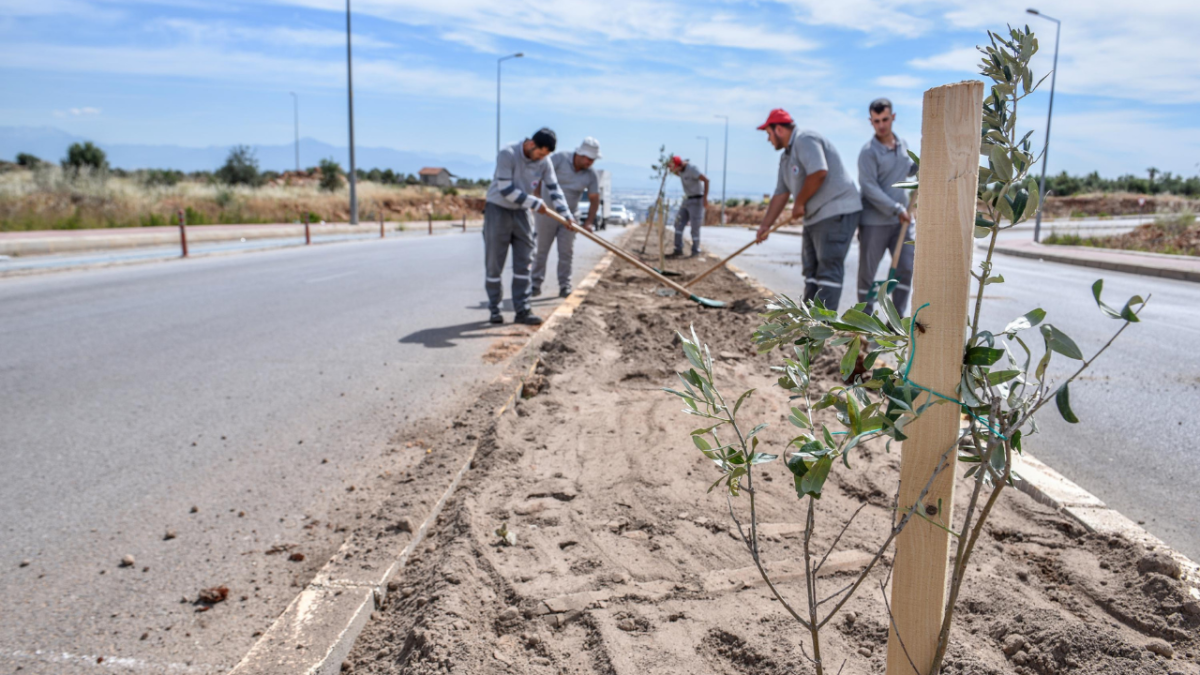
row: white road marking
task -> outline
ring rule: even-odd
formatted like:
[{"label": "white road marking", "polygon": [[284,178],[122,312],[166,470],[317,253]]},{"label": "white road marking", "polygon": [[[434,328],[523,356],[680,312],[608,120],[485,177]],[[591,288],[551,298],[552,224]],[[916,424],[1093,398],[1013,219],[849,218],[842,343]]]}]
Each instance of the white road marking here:
[{"label": "white road marking", "polygon": [[305,282],[308,283],[318,283],[352,275],[357,273],[355,271],[351,271],[310,279]]}]

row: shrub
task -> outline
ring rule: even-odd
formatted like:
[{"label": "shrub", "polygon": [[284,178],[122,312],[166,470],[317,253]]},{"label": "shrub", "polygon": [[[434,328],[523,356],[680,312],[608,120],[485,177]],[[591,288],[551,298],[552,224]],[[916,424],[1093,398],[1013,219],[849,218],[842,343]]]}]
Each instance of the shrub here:
[{"label": "shrub", "polygon": [[63,168],[73,174],[78,174],[80,170],[85,168],[99,171],[107,169],[108,165],[105,152],[88,140],[83,143],[75,143],[70,146],[66,157],[60,162]]},{"label": "shrub", "polygon": [[735,207],[740,205],[741,200],[734,198],[730,198],[726,200],[725,205],[727,207]]},{"label": "shrub", "polygon": [[184,175],[181,171],[166,169],[148,169],[143,171],[139,172],[142,184],[147,187],[168,186],[173,186],[179,183],[183,179]]},{"label": "shrub", "polygon": [[459,193],[456,187],[451,186],[447,186],[440,189],[443,195],[452,196],[457,196]]},{"label": "shrub", "polygon": [[32,169],[36,169],[46,163],[39,158],[29,153],[18,153],[16,156],[16,165]]},{"label": "shrub", "polygon": [[343,170],[339,164],[331,158],[321,160],[319,167],[322,175],[319,185],[321,189],[330,192],[340,190],[344,183]]},{"label": "shrub", "polygon": [[216,176],[219,181],[228,185],[240,185],[257,186],[260,182],[258,162],[251,147],[243,145],[239,145],[232,147],[224,165],[216,172]]},{"label": "shrub", "polygon": [[412,174],[405,175],[404,181],[403,181],[405,185],[420,185],[420,180],[416,175]]}]

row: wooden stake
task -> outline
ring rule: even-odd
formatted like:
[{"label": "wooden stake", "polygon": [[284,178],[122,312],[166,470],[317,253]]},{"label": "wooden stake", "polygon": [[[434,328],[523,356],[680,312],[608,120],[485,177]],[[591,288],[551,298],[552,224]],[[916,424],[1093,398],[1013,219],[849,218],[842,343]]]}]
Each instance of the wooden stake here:
[{"label": "wooden stake", "polygon": [[665,269],[665,226],[669,209],[669,200],[665,200],[660,212],[659,227],[659,256],[660,260],[659,269]]},{"label": "wooden stake", "polygon": [[[953,396],[961,377],[968,307],[979,157],[983,83],[972,81],[936,87],[924,93],[920,176],[922,215],[917,224],[915,272],[912,306],[914,310],[929,302],[918,317],[925,331],[914,333],[916,357],[909,377],[921,386]],[[897,538],[891,600],[894,623],[888,637],[887,675],[928,675],[944,613],[950,534],[925,520],[914,517]],[[955,444],[959,431],[960,407],[947,403],[931,407],[905,430],[909,437],[902,447],[898,519],[916,501],[946,450]],[[933,483],[923,502],[923,513],[930,519],[952,528],[956,453],[951,450],[947,466]]]}]

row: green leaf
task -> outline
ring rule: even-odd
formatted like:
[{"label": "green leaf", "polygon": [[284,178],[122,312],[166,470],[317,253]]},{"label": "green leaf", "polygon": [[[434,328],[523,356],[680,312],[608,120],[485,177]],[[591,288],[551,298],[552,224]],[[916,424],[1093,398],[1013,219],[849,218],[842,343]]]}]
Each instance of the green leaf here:
[{"label": "green leaf", "polygon": [[791,407],[791,414],[789,417],[789,421],[796,427],[804,429],[811,429],[811,421],[807,415],[797,407]]},{"label": "green leaf", "polygon": [[736,416],[738,411],[744,402],[751,396],[755,389],[749,389],[742,394],[736,402],[732,414]]},{"label": "green leaf", "polygon": [[826,446],[830,448],[836,447],[836,443],[833,438],[832,435],[827,426],[823,425],[822,432],[823,430],[823,436]]},{"label": "green leaf", "polygon": [[903,189],[912,190],[916,190],[919,186],[919,181],[901,181],[903,182],[898,182],[892,185],[892,187]]},{"label": "green leaf", "polygon": [[703,437],[699,435],[694,435],[692,439],[697,448],[703,452],[711,451],[712,447]]},{"label": "green leaf", "polygon": [[827,456],[820,458],[813,464],[799,481],[798,490],[801,496],[809,495],[815,498],[819,498],[824,484],[832,467],[833,459]]},{"label": "green leaf", "polygon": [[1046,341],[1048,347],[1054,351],[1074,360],[1083,360],[1083,356],[1080,350],[1072,339],[1052,325],[1047,324],[1041,327],[1041,331]]},{"label": "green leaf", "polygon": [[760,423],[753,428],[746,436],[747,440],[755,436],[756,434],[769,426],[767,423]]},{"label": "green leaf", "polygon": [[989,237],[992,233],[992,229],[989,227],[981,227],[977,225],[974,228],[974,238],[979,239]]},{"label": "green leaf", "polygon": [[1058,409],[1063,419],[1070,423],[1078,423],[1079,421],[1071,409],[1069,397],[1069,384],[1064,384],[1057,392],[1055,398]]},{"label": "green leaf", "polygon": [[1018,452],[1022,451],[1021,443],[1022,431],[1017,429],[1011,436],[1011,441],[1013,446]]},{"label": "green leaf", "polygon": [[876,335],[886,335],[888,332],[885,327],[879,320],[860,311],[855,309],[848,309],[840,318],[839,322]]},{"label": "green leaf", "polygon": [[907,152],[908,155],[913,162],[919,167],[920,161],[919,156],[910,149]]},{"label": "green leaf", "polygon": [[755,453],[751,460],[751,464],[755,465],[767,463],[777,459],[779,455],[764,453]]},{"label": "green leaf", "polygon": [[1004,147],[996,145],[991,147],[989,154],[993,170],[1001,181],[1006,181],[1011,180],[1013,167],[1011,160]]},{"label": "green leaf", "polygon": [[1092,286],[1092,292],[1098,307],[1100,308],[1103,313],[1113,318],[1121,318],[1121,313],[1117,311],[1102,301],[1101,297],[1104,281],[1103,279],[1097,279]]},{"label": "green leaf", "polygon": [[1014,197],[1012,207],[1014,218],[1013,217],[1014,222],[1021,220],[1025,212],[1029,198],[1028,192],[1024,190],[1019,190]]},{"label": "green leaf", "polygon": [[840,370],[843,380],[848,380],[855,369],[857,358],[860,352],[860,344],[859,340],[855,339],[851,343],[841,361],[840,366]]},{"label": "green leaf", "polygon": [[986,278],[983,283],[984,286],[996,283],[1003,283],[1004,279],[1002,275],[997,275],[995,276],[991,276]]},{"label": "green leaf", "polygon": [[1000,371],[988,372],[987,378],[989,385],[997,385],[1012,380],[1023,372],[1019,370],[1004,370]]},{"label": "green leaf", "polygon": [[1040,323],[1047,314],[1044,310],[1037,308],[1014,320],[1008,324],[1002,332],[1011,335],[1017,332],[1031,327]]},{"label": "green leaf", "polygon": [[1040,195],[1038,183],[1031,178],[1027,183],[1028,199],[1027,209],[1031,215],[1037,213],[1040,208]]},{"label": "green leaf", "polygon": [[1004,354],[1004,350],[995,348],[979,347],[972,347],[967,352],[965,356],[965,361],[968,365],[985,366],[990,366],[1000,359]]},{"label": "green leaf", "polygon": [[1136,313],[1132,309],[1133,304],[1144,305],[1145,301],[1139,295],[1135,295],[1128,300],[1121,311],[1120,316],[1127,321],[1131,322],[1139,322],[1140,320]]}]

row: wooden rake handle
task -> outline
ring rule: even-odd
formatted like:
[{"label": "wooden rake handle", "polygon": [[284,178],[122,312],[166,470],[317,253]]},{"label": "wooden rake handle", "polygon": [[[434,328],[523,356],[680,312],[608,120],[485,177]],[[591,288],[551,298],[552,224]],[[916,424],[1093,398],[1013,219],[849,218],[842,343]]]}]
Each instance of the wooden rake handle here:
[{"label": "wooden rake handle", "polygon": [[551,209],[546,209],[545,215],[549,216],[563,226],[586,237],[614,254],[687,298],[693,297],[693,293],[683,286],[662,275],[631,254],[593,233],[563,218]]},{"label": "wooden rake handle", "polygon": [[[718,269],[724,267],[728,262],[734,258],[760,242],[757,237],[745,245],[696,277],[687,282],[686,286],[689,288],[703,279]],[[774,232],[780,228],[792,222],[794,218],[790,216],[776,224],[769,230],[768,235]]]}]

